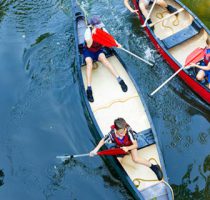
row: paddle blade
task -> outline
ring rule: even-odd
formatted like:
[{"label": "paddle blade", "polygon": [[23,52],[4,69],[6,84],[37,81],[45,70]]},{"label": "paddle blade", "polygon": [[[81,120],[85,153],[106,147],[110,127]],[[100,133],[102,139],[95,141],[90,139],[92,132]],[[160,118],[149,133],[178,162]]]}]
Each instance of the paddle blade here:
[{"label": "paddle blade", "polygon": [[128,153],[123,150],[124,149],[119,148],[115,148],[113,149],[104,150],[102,151],[97,153],[97,155],[124,155]]},{"label": "paddle blade", "polygon": [[63,162],[64,162],[68,159],[72,158],[72,156],[70,155],[67,155],[63,156],[56,156],[57,159],[59,159]]},{"label": "paddle blade", "polygon": [[106,47],[116,47],[118,46],[113,36],[112,36],[106,32],[101,29],[96,29],[96,32],[92,35],[93,41],[94,41]]},{"label": "paddle blade", "polygon": [[190,65],[192,63],[196,63],[202,59],[204,57],[205,49],[201,48],[196,48],[195,50],[188,55],[185,61],[185,66]]}]

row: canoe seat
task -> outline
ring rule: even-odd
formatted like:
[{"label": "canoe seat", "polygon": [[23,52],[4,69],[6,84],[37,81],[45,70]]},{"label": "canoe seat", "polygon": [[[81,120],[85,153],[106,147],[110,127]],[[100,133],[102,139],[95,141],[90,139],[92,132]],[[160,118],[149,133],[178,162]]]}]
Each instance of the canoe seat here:
[{"label": "canoe seat", "polygon": [[169,49],[180,44],[196,35],[197,35],[202,27],[201,26],[197,21],[193,21],[191,25],[176,33],[171,36],[168,37],[162,40],[163,43],[166,48]]},{"label": "canoe seat", "polygon": [[[140,144],[140,148],[137,148],[139,149],[137,150],[142,149],[151,145],[155,144],[155,141],[154,136],[152,132],[152,129],[150,128],[148,129],[147,129],[138,133],[137,132],[136,139],[137,141],[138,139],[138,144]],[[113,143],[111,143],[106,145],[108,146],[106,147],[110,148],[114,148],[117,146]]]},{"label": "canoe seat", "polygon": [[[137,150],[142,149],[149,146],[156,143],[155,142],[154,136],[152,132],[152,129],[150,128],[148,129],[147,129],[138,133],[137,134],[136,140],[138,140],[138,144],[140,144],[140,148],[137,148],[139,149]],[[113,143],[108,143],[107,146],[109,148],[114,148],[117,146]]]},{"label": "canoe seat", "polygon": [[154,136],[152,132],[152,129],[150,128],[145,130],[144,130],[140,132],[136,135],[137,137],[138,144],[140,144],[140,148],[138,149],[141,149],[153,144],[155,144],[155,141]]}]

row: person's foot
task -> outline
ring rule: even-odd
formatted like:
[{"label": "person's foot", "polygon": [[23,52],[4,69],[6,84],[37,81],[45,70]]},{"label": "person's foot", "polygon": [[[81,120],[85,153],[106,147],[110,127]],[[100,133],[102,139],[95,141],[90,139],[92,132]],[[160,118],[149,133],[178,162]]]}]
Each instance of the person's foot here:
[{"label": "person's foot", "polygon": [[119,83],[121,87],[121,89],[124,91],[122,92],[127,92],[128,88],[124,81],[122,79]]},{"label": "person's foot", "polygon": [[154,165],[152,164],[150,168],[151,168],[151,169],[156,175],[158,179],[158,180],[162,180],[163,176],[163,174],[161,169],[159,165]]},{"label": "person's foot", "polygon": [[147,22],[148,24],[152,24],[152,22],[150,18],[149,18]]},{"label": "person's foot", "polygon": [[176,12],[177,10],[177,9],[170,5],[169,5],[166,7],[169,12],[172,13]]},{"label": "person's foot", "polygon": [[92,93],[92,89],[88,89],[86,90],[88,101],[90,102],[94,102],[94,99]]}]

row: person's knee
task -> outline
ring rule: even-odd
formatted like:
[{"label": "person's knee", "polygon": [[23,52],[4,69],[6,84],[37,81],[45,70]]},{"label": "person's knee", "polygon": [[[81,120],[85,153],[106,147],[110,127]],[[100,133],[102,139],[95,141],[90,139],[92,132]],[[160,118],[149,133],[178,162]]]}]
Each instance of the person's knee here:
[{"label": "person's knee", "polygon": [[107,66],[109,63],[109,62],[105,56],[106,55],[101,55],[99,59],[99,61],[103,63],[103,64]]},{"label": "person's knee", "polygon": [[203,74],[199,73],[198,73],[196,77],[197,80],[202,81],[204,78]]},{"label": "person's knee", "polygon": [[98,57],[99,62],[100,61],[104,61],[106,58],[104,53],[100,53]]},{"label": "person's knee", "polygon": [[139,161],[138,157],[132,157],[133,162],[135,163],[139,163]]},{"label": "person's knee", "polygon": [[92,67],[93,63],[92,59],[91,58],[87,58],[85,59],[87,67]]},{"label": "person's knee", "polygon": [[196,78],[198,81],[202,81],[203,79],[201,76],[197,75]]},{"label": "person's knee", "polygon": [[88,57],[85,59],[86,64],[92,64],[93,60],[92,62],[92,58]]}]

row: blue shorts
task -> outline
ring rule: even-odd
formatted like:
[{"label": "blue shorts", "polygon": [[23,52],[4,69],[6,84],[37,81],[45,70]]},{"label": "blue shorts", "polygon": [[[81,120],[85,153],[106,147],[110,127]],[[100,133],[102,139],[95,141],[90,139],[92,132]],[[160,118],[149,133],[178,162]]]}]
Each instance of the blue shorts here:
[{"label": "blue shorts", "polygon": [[208,70],[203,71],[205,72],[205,75],[208,79],[208,83],[210,83],[210,70],[206,71]]},{"label": "blue shorts", "polygon": [[88,56],[89,57],[94,61],[98,61],[98,58],[101,53],[105,53],[103,51],[103,49],[98,50],[100,51],[94,52],[90,51],[86,48],[83,48],[83,52],[84,58],[85,60]]},{"label": "blue shorts", "polygon": [[[210,70],[204,70],[200,69],[199,72],[200,70],[204,71],[205,75],[206,78],[207,76],[208,82],[209,84],[210,82]],[[202,60],[200,63],[201,66],[206,66],[206,65]]]}]

